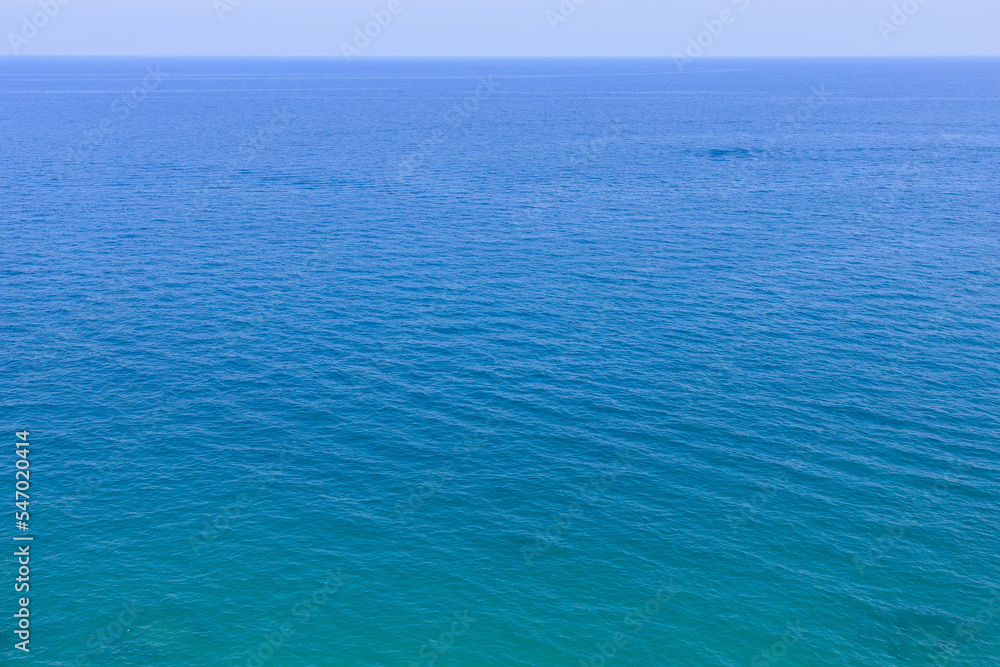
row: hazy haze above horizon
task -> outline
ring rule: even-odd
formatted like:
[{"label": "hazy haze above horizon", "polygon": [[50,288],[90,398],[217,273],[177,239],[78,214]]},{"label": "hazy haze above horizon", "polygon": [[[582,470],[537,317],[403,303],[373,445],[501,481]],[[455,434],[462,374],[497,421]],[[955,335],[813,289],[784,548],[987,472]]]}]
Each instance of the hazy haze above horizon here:
[{"label": "hazy haze above horizon", "polygon": [[147,0],[8,0],[0,10],[5,55],[238,56],[611,56],[664,57],[695,54],[700,57],[771,56],[1000,56],[1000,3],[984,0],[945,1],[939,0],[701,0],[686,3],[645,0],[486,0],[471,2],[451,0]]}]

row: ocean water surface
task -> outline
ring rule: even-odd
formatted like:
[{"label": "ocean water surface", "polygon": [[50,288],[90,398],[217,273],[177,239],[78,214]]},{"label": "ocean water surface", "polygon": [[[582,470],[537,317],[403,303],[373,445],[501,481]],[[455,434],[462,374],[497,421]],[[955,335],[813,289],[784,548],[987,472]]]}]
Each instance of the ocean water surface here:
[{"label": "ocean water surface", "polygon": [[0,60],[0,311],[3,429],[32,431],[32,654],[20,655],[4,622],[3,664],[328,667],[659,666],[994,666],[1000,651],[999,325],[1000,321],[1000,60],[703,60],[680,72],[670,60],[544,61]]}]

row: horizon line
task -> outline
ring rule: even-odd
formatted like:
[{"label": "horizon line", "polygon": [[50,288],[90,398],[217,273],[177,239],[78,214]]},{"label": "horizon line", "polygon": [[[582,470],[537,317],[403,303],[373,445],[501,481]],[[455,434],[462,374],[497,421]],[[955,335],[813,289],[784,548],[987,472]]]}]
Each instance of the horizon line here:
[{"label": "horizon line", "polygon": [[[404,55],[390,56],[375,55],[355,57],[348,61],[341,55],[266,55],[140,54],[0,54],[0,60],[49,59],[53,58],[70,59],[99,59],[164,58],[187,59],[328,60],[341,61],[349,63],[369,61],[404,60],[673,60],[674,56],[666,55],[562,55],[556,56],[534,55]],[[1000,59],[1000,54],[978,55],[952,54],[938,55],[757,55],[701,56],[698,61],[721,60],[931,60],[954,59]]]}]

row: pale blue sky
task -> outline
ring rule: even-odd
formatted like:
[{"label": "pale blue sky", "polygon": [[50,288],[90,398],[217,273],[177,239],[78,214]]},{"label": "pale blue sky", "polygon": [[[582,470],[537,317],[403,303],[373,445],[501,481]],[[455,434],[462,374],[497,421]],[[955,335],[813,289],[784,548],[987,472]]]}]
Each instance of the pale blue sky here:
[{"label": "pale blue sky", "polygon": [[[994,0],[614,0],[557,0],[1,0],[0,25],[4,36],[1,55],[246,55],[273,56],[375,56],[667,56],[688,51],[704,56],[1000,55],[1000,2]],[[370,41],[357,36],[381,9],[384,26],[369,24]],[[388,13],[390,3],[399,11]]]}]

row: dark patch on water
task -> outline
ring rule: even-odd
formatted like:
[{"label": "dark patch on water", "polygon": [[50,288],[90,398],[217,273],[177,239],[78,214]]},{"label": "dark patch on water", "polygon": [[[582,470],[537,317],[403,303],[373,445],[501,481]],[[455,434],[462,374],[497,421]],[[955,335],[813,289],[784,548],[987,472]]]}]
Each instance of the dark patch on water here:
[{"label": "dark patch on water", "polygon": [[924,665],[954,637],[954,631],[960,620],[935,611],[911,609],[893,613],[885,626],[885,634],[880,641],[887,655],[904,664]]},{"label": "dark patch on water", "polygon": [[747,149],[737,148],[735,149],[711,149],[709,152],[709,156],[713,159],[744,159],[753,157],[758,154],[758,151],[754,151]]}]

